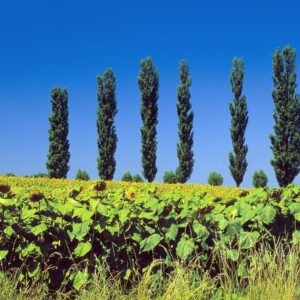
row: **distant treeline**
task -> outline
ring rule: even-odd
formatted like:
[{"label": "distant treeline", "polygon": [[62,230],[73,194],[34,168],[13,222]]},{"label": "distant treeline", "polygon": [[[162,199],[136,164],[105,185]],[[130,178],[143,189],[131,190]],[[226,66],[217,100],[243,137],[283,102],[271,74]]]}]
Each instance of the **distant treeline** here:
[{"label": "distant treeline", "polygon": [[[273,115],[274,119],[274,133],[270,136],[271,148],[273,152],[273,157],[271,161],[279,186],[285,186],[292,182],[299,172],[300,160],[300,97],[295,93],[296,85],[296,50],[287,45],[281,52],[278,48],[273,55],[273,76],[274,88],[272,92],[275,107]],[[143,176],[149,182],[154,181],[157,171],[156,161],[159,85],[159,74],[150,56],[141,61],[141,67],[138,77],[138,84],[141,94],[141,106],[140,115],[142,120],[141,135],[141,147]],[[102,76],[98,74],[97,81],[98,85],[97,94],[98,106],[96,123],[98,136],[98,151],[99,155],[97,161],[99,177],[105,180],[113,179],[116,167],[115,153],[117,146],[117,135],[115,125],[115,117],[117,113],[116,80],[112,69],[108,68]],[[241,58],[233,58],[230,77],[233,99],[229,104],[229,112],[231,116],[231,122],[230,133],[233,149],[228,158],[230,172],[238,187],[242,183],[247,167],[247,155],[248,149],[245,139],[245,133],[248,122],[248,112],[246,96],[243,95],[244,63]],[[193,128],[194,114],[192,110],[190,89],[192,81],[188,64],[184,59],[180,63],[179,70],[180,84],[177,89],[178,138],[177,147],[178,165],[175,170],[164,174],[174,182],[185,183],[190,177],[193,171],[194,162],[193,143]],[[68,137],[68,94],[66,89],[55,87],[51,93],[52,114],[49,119],[50,123],[49,136],[49,150],[47,163],[48,175],[52,178],[66,178],[69,168],[70,153]]]}]

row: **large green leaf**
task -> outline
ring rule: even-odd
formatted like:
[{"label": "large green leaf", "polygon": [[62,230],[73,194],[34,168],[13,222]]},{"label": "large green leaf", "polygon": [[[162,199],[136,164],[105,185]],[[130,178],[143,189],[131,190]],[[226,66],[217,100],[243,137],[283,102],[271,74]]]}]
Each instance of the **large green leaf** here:
[{"label": "large green leaf", "polygon": [[194,220],[192,226],[195,233],[197,234],[197,238],[199,239],[206,240],[209,236],[209,232],[206,227],[201,224],[198,220]]},{"label": "large green leaf", "polygon": [[42,223],[38,225],[31,228],[31,232],[36,236],[45,231],[48,229],[46,224],[44,223]]},{"label": "large green leaf", "polygon": [[0,250],[0,260],[4,259],[7,255],[9,251],[7,250]]},{"label": "large green leaf", "polygon": [[152,250],[159,244],[162,239],[162,238],[159,234],[155,233],[146,238],[140,242],[140,245],[142,252],[147,252]]},{"label": "large green leaf", "polygon": [[242,227],[242,226],[239,219],[235,219],[232,221],[230,221],[226,228],[226,234],[232,236],[233,236],[239,233]]},{"label": "large green leaf", "polygon": [[6,206],[13,205],[15,201],[14,201],[11,199],[0,198],[0,202],[1,206]]},{"label": "large green leaf", "polygon": [[256,231],[252,232],[248,232],[244,231],[240,233],[239,243],[241,248],[246,249],[253,247],[257,241],[260,235],[259,232]]},{"label": "large green leaf", "polygon": [[294,213],[294,217],[296,221],[300,221],[300,213],[296,213],[295,215]]},{"label": "large green leaf", "polygon": [[185,235],[183,235],[176,248],[176,252],[179,257],[183,260],[186,260],[193,252],[195,248],[195,246],[194,241],[187,236]]},{"label": "large green leaf", "polygon": [[75,208],[74,210],[73,217],[80,217],[83,222],[86,221],[91,221],[91,217],[93,216],[93,211],[90,211],[83,207],[79,208]]},{"label": "large green leaf", "polygon": [[152,212],[147,212],[143,211],[139,213],[138,217],[142,219],[153,220],[155,216],[154,215]]},{"label": "large green leaf", "polygon": [[9,237],[11,237],[14,233],[15,235],[15,231],[11,228],[13,227],[9,226],[8,227],[7,226],[3,232]]},{"label": "large green leaf", "polygon": [[177,236],[178,232],[178,226],[174,224],[171,224],[171,225],[166,234],[166,238],[169,240],[175,240]]},{"label": "large green leaf", "polygon": [[36,277],[39,273],[40,271],[40,264],[36,261],[32,262],[28,267],[28,276],[32,278]]},{"label": "large green leaf", "polygon": [[300,213],[300,203],[291,203],[293,204],[289,205],[289,208],[293,214],[297,214]]},{"label": "large green leaf", "polygon": [[263,208],[262,208],[258,214],[258,215],[262,221],[262,222],[266,224],[270,224],[274,219],[276,215],[276,209],[274,208],[270,205],[267,205]]},{"label": "large green leaf", "polygon": [[122,224],[123,223],[124,223],[129,220],[128,216],[130,212],[128,208],[124,208],[120,210],[119,213],[119,218]]},{"label": "large green leaf", "polygon": [[227,226],[229,223],[229,221],[224,218],[220,220],[218,224],[218,227],[222,230],[224,230]]},{"label": "large green leaf", "polygon": [[35,214],[37,211],[36,209],[30,208],[24,208],[23,207],[21,216],[23,220],[29,219],[33,218]]},{"label": "large green leaf", "polygon": [[91,251],[92,247],[92,244],[89,242],[80,242],[75,249],[74,252],[77,257],[82,257],[84,256]]},{"label": "large green leaf", "polygon": [[69,235],[71,241],[75,238],[80,241],[87,235],[90,229],[90,225],[88,221],[81,223],[74,223],[72,226],[72,232],[68,231],[68,235]]},{"label": "large green leaf", "polygon": [[241,217],[240,218],[241,225],[245,223],[254,217],[256,213],[255,209],[252,208],[251,205],[250,205],[246,203],[239,203],[238,207],[238,211]]},{"label": "large green leaf", "polygon": [[232,260],[235,261],[237,261],[239,258],[239,251],[235,249],[228,249],[227,252],[227,257]]},{"label": "large green leaf", "polygon": [[80,289],[83,285],[87,283],[88,277],[88,272],[86,271],[78,271],[74,277],[73,282],[73,286],[76,290],[80,290]]},{"label": "large green leaf", "polygon": [[33,252],[37,253],[41,255],[42,255],[40,247],[34,244],[35,243],[30,243],[29,245],[21,250],[21,255],[24,257],[26,257]]}]

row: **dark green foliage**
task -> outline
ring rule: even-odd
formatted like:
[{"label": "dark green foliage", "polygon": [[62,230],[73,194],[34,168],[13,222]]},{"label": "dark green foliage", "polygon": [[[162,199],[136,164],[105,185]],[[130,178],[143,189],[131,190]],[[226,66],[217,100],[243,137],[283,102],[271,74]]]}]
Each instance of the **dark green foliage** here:
[{"label": "dark green foliage", "polygon": [[133,179],[131,174],[128,170],[128,172],[124,173],[121,179],[121,181],[130,182],[132,182]]},{"label": "dark green foliage", "polygon": [[295,94],[296,84],[296,51],[288,46],[284,48],[282,53],[277,49],[273,56],[273,76],[274,88],[272,95],[274,101],[275,107],[273,116],[275,121],[274,130],[274,134],[270,136],[272,145],[271,147],[274,157],[271,161],[271,164],[274,168],[277,180],[280,186],[285,186],[293,182],[294,179],[299,172],[300,158],[300,106],[299,97]]},{"label": "dark green foliage", "polygon": [[49,177],[47,173],[37,173],[35,174],[31,177],[38,178],[48,178]]},{"label": "dark green foliage", "polygon": [[157,104],[158,96],[159,78],[157,69],[153,66],[152,58],[148,57],[141,61],[141,69],[138,78],[138,82],[141,93],[141,116],[143,124],[141,129],[142,155],[142,159],[143,175],[149,182],[153,181],[157,173],[156,160],[157,141],[156,138],[157,132],[156,128],[158,121],[158,108]]},{"label": "dark green foliage", "polygon": [[[33,285],[39,280],[44,279],[43,291],[47,292],[48,287],[53,294],[42,299],[55,299],[54,291],[63,291],[65,286],[79,291],[82,286],[87,286],[97,271],[106,266],[109,271],[108,275],[118,274],[118,278],[128,286],[136,285],[136,278],[145,273],[149,274],[149,266],[158,261],[167,267],[154,268],[152,275],[156,276],[156,270],[166,279],[170,270],[180,263],[185,265],[197,261],[202,268],[201,272],[211,276],[216,276],[225,269],[220,267],[220,260],[215,258],[215,253],[220,253],[233,271],[242,270],[239,279],[248,278],[254,274],[247,271],[247,267],[252,261],[251,253],[259,249],[274,249],[274,241],[286,240],[287,251],[292,244],[299,245],[300,227],[299,217],[300,205],[298,197],[300,188],[292,185],[285,189],[249,191],[246,195],[237,197],[214,197],[199,191],[188,195],[185,190],[175,189],[164,195],[157,193],[153,187],[138,189],[139,199],[129,200],[123,189],[106,190],[106,185],[104,181],[96,183],[90,194],[79,190],[70,197],[64,197],[65,189],[54,190],[53,196],[45,197],[43,191],[36,191],[26,187],[22,189],[12,187],[13,195],[9,196],[10,186],[2,183],[0,190],[1,195],[0,216],[1,223],[0,238],[0,251],[1,271],[12,275],[17,270],[18,284],[27,283]],[[57,199],[59,193],[63,194]]]},{"label": "dark green foliage", "polygon": [[208,183],[209,185],[220,186],[223,184],[223,179],[222,175],[216,172],[211,172],[209,175],[208,179]]},{"label": "dark green foliage", "polygon": [[178,181],[178,177],[177,179],[176,173],[175,173],[172,171],[166,171],[163,176],[163,182],[166,183],[177,183]]},{"label": "dark green foliage", "polygon": [[132,182],[143,182],[144,181],[142,177],[143,176],[138,175],[140,174],[136,174],[132,176]]},{"label": "dark green foliage", "polygon": [[3,176],[11,177],[15,177],[17,176],[13,173],[7,173]]},{"label": "dark green foliage", "polygon": [[86,171],[79,169],[76,174],[75,179],[78,180],[86,180],[86,181],[90,180],[90,176],[89,175]]},{"label": "dark green foliage", "polygon": [[138,174],[132,175],[129,171],[125,173],[124,173],[121,179],[121,181],[130,182],[142,182],[144,181],[142,177]]},{"label": "dark green foliage", "polygon": [[192,147],[193,147],[193,121],[194,115],[191,110],[191,106],[190,99],[191,95],[189,89],[192,83],[188,65],[186,61],[180,61],[180,74],[181,84],[177,90],[177,95],[178,101],[177,101],[178,125],[178,129],[179,141],[177,144],[177,154],[179,162],[179,165],[176,171],[176,175],[179,182],[184,183],[189,179],[192,173],[194,163]]},{"label": "dark green foliage", "polygon": [[267,186],[268,180],[268,179],[266,175],[263,170],[259,170],[259,171],[254,172],[253,177],[253,186],[256,188],[263,188]]},{"label": "dark green foliage", "polygon": [[66,89],[62,90],[61,88],[57,87],[52,90],[51,95],[52,113],[49,119],[50,123],[49,136],[49,148],[48,159],[46,165],[48,170],[48,174],[50,178],[66,178],[69,170],[69,163],[70,157],[68,135],[69,128],[68,119],[68,94]]},{"label": "dark green foliage", "polygon": [[98,75],[97,79],[98,83],[98,88],[97,95],[98,101],[97,120],[98,142],[98,150],[99,154],[98,161],[98,169],[99,177],[104,180],[112,180],[115,172],[116,166],[116,162],[114,156],[116,151],[117,143],[117,138],[116,131],[114,123],[114,119],[117,112],[116,93],[115,94],[116,87],[116,83],[114,75],[112,69],[107,69],[104,73],[104,77]]},{"label": "dark green foliage", "polygon": [[244,175],[246,171],[247,167],[247,163],[246,156],[248,151],[248,147],[245,143],[245,131],[247,126],[248,120],[248,113],[247,106],[246,97],[241,95],[242,93],[244,73],[244,63],[242,59],[234,58],[232,64],[232,68],[230,77],[230,81],[234,98],[233,103],[229,103],[229,107],[231,116],[231,126],[230,130],[233,149],[233,154],[231,151],[229,154],[229,168],[233,178],[238,186],[242,183]]}]

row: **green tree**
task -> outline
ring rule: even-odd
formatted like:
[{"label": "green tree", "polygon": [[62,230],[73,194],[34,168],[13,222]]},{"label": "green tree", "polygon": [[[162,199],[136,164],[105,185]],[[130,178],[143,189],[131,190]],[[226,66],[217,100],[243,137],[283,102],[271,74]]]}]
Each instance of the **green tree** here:
[{"label": "green tree", "polygon": [[177,96],[178,100],[177,103],[178,125],[178,129],[179,141],[177,144],[177,154],[179,162],[179,165],[176,171],[176,175],[179,182],[184,183],[189,179],[192,173],[194,164],[193,151],[192,152],[193,142],[193,121],[194,115],[191,109],[191,105],[190,101],[191,95],[189,89],[192,83],[188,65],[186,61],[182,60],[180,63],[180,74],[181,84],[177,90]]},{"label": "green tree", "polygon": [[142,150],[141,148],[142,155],[142,159],[143,175],[149,182],[153,181],[157,173],[156,160],[157,141],[156,138],[157,132],[156,128],[158,121],[158,105],[157,107],[158,95],[159,79],[158,72],[153,63],[152,58],[148,57],[141,61],[141,69],[138,78],[138,82],[141,93],[141,99],[142,103],[141,108],[141,116],[143,124],[141,130]]},{"label": "green tree", "polygon": [[266,175],[263,170],[258,170],[260,171],[255,171],[253,175],[253,178],[252,182],[254,187],[257,188],[263,188],[267,186],[268,180],[267,176]]},{"label": "green tree", "polygon": [[44,173],[41,172],[37,173],[33,175],[32,176],[32,177],[37,178],[48,178],[49,177],[47,173]]},{"label": "green tree", "polygon": [[10,173],[7,173],[3,176],[11,177],[15,177],[17,176],[13,173],[9,172]]},{"label": "green tree", "polygon": [[208,179],[208,183],[209,185],[220,186],[223,184],[223,179],[222,175],[216,172],[211,172],[209,175]]},{"label": "green tree", "polygon": [[116,151],[117,143],[117,138],[115,126],[114,121],[115,116],[117,112],[116,93],[115,94],[116,86],[116,81],[112,70],[109,67],[104,73],[103,77],[99,75],[97,76],[98,87],[97,96],[98,100],[97,121],[98,143],[98,150],[99,154],[98,161],[98,169],[99,177],[104,180],[112,180],[115,172],[116,166],[116,162],[114,156]]},{"label": "green tree", "polygon": [[83,180],[87,181],[90,180],[90,176],[89,175],[86,171],[79,169],[76,174],[75,179],[78,180]]},{"label": "green tree", "polygon": [[127,172],[122,175],[121,181],[130,182],[134,181],[133,180],[131,173],[129,171]]},{"label": "green tree", "polygon": [[178,181],[178,177],[177,179],[176,173],[175,173],[172,171],[166,171],[163,176],[163,182],[166,183],[177,183]]},{"label": "green tree", "polygon": [[247,106],[246,97],[241,95],[242,93],[244,74],[244,63],[242,59],[234,58],[232,64],[232,68],[230,77],[230,81],[234,98],[233,103],[229,103],[229,108],[231,116],[231,126],[230,130],[233,149],[233,154],[231,151],[229,154],[229,168],[233,178],[235,180],[237,187],[241,184],[248,165],[247,163],[246,156],[248,151],[248,147],[245,143],[245,132],[248,122],[248,113]]},{"label": "green tree", "polygon": [[273,115],[275,121],[274,130],[274,134],[270,136],[272,149],[274,158],[271,160],[271,164],[274,168],[277,180],[280,186],[283,187],[293,182],[294,178],[298,175],[300,162],[300,104],[299,97],[295,94],[296,84],[296,51],[289,46],[284,48],[282,53],[277,49],[273,56],[273,75],[274,89],[272,92],[272,96],[274,101],[275,107]]},{"label": "green tree", "polygon": [[46,165],[48,170],[48,174],[50,178],[66,178],[69,170],[69,161],[70,157],[68,135],[69,128],[68,121],[68,94],[66,89],[62,90],[60,87],[55,87],[51,93],[51,97],[52,113],[49,119],[50,123],[49,136],[49,146],[48,159]]},{"label": "green tree", "polygon": [[142,177],[143,176],[138,175],[140,174],[136,174],[132,176],[132,182],[143,182],[144,181]]}]

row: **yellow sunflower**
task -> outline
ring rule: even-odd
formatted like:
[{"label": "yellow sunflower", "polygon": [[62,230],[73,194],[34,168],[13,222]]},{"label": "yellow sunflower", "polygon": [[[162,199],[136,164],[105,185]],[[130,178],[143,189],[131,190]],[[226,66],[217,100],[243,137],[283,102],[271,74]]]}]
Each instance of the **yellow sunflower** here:
[{"label": "yellow sunflower", "polygon": [[125,193],[126,198],[129,200],[134,200],[136,196],[137,192],[134,188],[129,188]]}]

